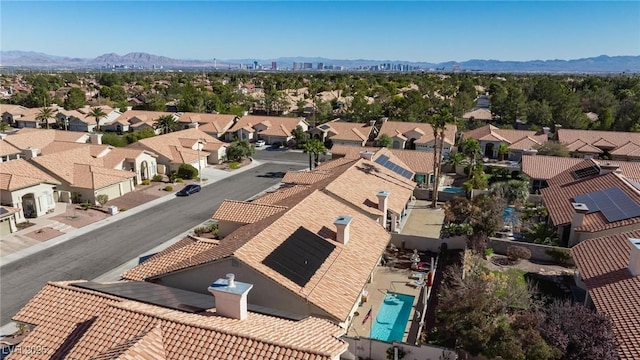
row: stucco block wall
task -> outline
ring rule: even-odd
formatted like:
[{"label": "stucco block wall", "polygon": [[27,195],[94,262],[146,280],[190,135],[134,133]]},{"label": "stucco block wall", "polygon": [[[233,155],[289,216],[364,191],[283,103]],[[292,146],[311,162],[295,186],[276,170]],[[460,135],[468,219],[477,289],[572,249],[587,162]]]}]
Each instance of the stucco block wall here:
[{"label": "stucco block wall", "polygon": [[[23,207],[22,200],[23,196],[28,194],[33,193],[36,213],[37,217],[44,215],[49,210],[55,209],[55,202],[53,194],[53,185],[45,184],[41,184],[29,187],[11,192],[7,191],[0,191],[1,203],[22,210],[16,214],[16,220],[20,221],[24,219]],[[50,201],[46,201],[47,196]]]},{"label": "stucco block wall", "polygon": [[218,224],[218,236],[222,239],[227,236],[231,233],[245,224],[243,223],[234,222],[230,221],[219,221]]},{"label": "stucco block wall", "polygon": [[207,287],[219,278],[224,278],[227,273],[234,273],[236,281],[254,284],[248,295],[248,303],[303,315],[313,315],[327,318],[331,318],[329,314],[285,288],[243,263],[232,258],[228,258],[219,261],[213,262],[197,267],[166,275],[160,278],[160,284],[204,294],[209,294]]},{"label": "stucco block wall", "polygon": [[[548,254],[547,251],[552,250],[570,251],[566,248],[529,243],[528,243],[496,238],[489,238],[489,247],[493,249],[494,253],[502,255],[506,255],[508,246],[519,246],[527,248],[531,251],[531,259],[534,260],[546,262],[555,262],[555,259]],[[567,265],[575,265],[573,259],[570,259],[567,263]]]}]

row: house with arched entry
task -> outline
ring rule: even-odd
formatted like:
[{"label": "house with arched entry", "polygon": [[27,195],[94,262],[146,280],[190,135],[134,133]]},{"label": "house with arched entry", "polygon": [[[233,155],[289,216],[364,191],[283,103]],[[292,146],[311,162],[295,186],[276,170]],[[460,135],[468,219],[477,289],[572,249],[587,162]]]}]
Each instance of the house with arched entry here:
[{"label": "house with arched entry", "polygon": [[[431,125],[427,123],[406,122],[394,121],[388,121],[383,119],[383,122],[377,137],[378,140],[383,133],[392,138],[392,148],[397,149],[403,149],[433,152],[436,141]],[[457,128],[456,124],[447,124],[444,134],[443,156],[447,156],[455,143]],[[437,146],[441,145],[439,138]]]},{"label": "house with arched entry", "polygon": [[43,215],[50,211],[55,209],[55,205],[56,199],[54,195],[56,188],[61,183],[52,176],[39,169],[24,159],[19,159],[0,163],[0,201],[1,205],[17,209],[14,213],[15,223],[20,223],[29,218],[35,218]]}]

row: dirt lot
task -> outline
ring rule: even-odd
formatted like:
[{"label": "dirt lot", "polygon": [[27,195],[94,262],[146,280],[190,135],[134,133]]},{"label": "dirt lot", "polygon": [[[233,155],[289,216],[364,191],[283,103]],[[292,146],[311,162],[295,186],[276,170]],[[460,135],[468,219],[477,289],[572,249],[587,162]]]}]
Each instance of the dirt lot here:
[{"label": "dirt lot", "polygon": [[79,228],[90,224],[106,218],[109,216],[107,213],[100,210],[95,209],[91,209],[85,210],[81,207],[76,205],[71,205],[67,207],[67,211],[64,213],[51,218],[51,219],[70,226],[77,228]]},{"label": "dirt lot", "polygon": [[26,234],[24,235],[40,242],[43,242],[64,234],[63,232],[57,230],[50,227],[46,227]]}]

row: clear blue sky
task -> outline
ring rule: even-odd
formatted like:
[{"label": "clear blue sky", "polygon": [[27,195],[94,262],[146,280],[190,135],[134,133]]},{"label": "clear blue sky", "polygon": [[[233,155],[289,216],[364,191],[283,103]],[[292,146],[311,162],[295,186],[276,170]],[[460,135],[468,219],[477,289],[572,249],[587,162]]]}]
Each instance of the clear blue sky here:
[{"label": "clear blue sky", "polygon": [[425,1],[414,2],[352,1],[347,2],[315,1],[227,1],[45,1],[39,2],[2,0],[0,7],[0,49],[36,51],[54,55],[80,57],[94,57],[111,51],[121,55],[137,51],[183,59],[265,59],[289,56],[319,56],[337,59],[365,59],[439,62],[451,60],[488,59],[511,60],[568,59],[603,55],[640,55],[640,1],[543,1],[533,2],[511,1]]}]

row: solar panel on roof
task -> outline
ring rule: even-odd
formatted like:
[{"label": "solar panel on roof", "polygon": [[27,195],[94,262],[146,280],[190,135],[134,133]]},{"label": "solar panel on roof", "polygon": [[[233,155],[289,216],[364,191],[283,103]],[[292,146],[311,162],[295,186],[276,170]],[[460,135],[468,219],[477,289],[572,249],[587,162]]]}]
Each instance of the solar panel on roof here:
[{"label": "solar panel on roof", "polygon": [[584,203],[589,209],[588,213],[592,213],[598,211],[602,213],[609,222],[614,222],[636,217],[640,216],[640,206],[623,191],[619,187],[614,187],[590,193],[584,194],[574,197],[574,201],[580,203]]},{"label": "solar panel on roof", "polygon": [[9,212],[8,210],[2,207],[0,207],[0,214],[5,214]]},{"label": "solar panel on roof", "polygon": [[90,282],[76,283],[72,284],[73,286],[96,291],[123,298],[191,313],[196,313],[215,307],[215,300],[213,296],[193,292],[146,282],[129,282],[107,283],[106,284],[89,281]]},{"label": "solar panel on roof", "polygon": [[379,157],[375,159],[375,162],[388,169],[408,179],[411,179],[413,174],[412,172],[406,169],[390,160],[390,158],[384,155],[380,155]]},{"label": "solar panel on roof", "polygon": [[305,286],[335,248],[335,244],[332,243],[302,227],[300,227],[292,234],[279,246],[268,255],[262,262],[265,265],[276,271],[301,287]]},{"label": "solar panel on roof", "polygon": [[320,127],[318,128],[325,130],[329,129],[329,126],[325,124],[325,125],[318,126]]},{"label": "solar panel on roof", "polygon": [[596,165],[576,170],[572,172],[573,177],[577,180],[592,176],[599,174],[600,170]]}]

